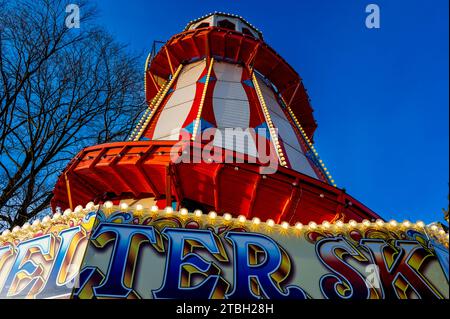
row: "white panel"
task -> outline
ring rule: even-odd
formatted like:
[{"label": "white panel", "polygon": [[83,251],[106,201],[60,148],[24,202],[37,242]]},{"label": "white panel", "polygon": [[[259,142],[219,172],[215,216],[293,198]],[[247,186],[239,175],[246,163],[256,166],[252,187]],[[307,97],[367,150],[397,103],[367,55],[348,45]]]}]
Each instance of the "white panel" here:
[{"label": "white panel", "polygon": [[279,137],[283,140],[287,158],[288,158],[291,168],[295,170],[315,178],[317,178],[317,176],[308,160],[303,152],[299,141],[294,130],[294,129],[286,116],[277,100],[273,91],[263,80],[257,77],[258,82],[271,118],[275,126],[278,130]]},{"label": "white panel", "polygon": [[[196,83],[193,83],[193,84],[179,88],[177,87],[175,91],[167,102],[165,106],[164,105],[164,109],[168,109],[179,105],[183,103],[186,103],[188,98],[190,102],[194,99],[196,90]],[[192,92],[194,92],[194,95],[192,95]]]},{"label": "white panel", "polygon": [[181,127],[183,124],[191,109],[196,92],[196,83],[205,67],[206,62],[203,60],[185,66],[180,73],[177,81],[175,90],[170,97],[161,113],[155,128],[153,136],[153,140],[163,139],[164,140],[178,140]]},{"label": "white panel", "polygon": [[220,98],[213,98],[214,112],[215,117],[218,128],[228,128],[232,127],[247,128],[249,127],[249,122],[250,118],[249,113],[249,106],[247,101],[233,100],[226,99]]},{"label": "white panel", "polygon": [[270,110],[269,109],[269,113],[271,117],[272,121],[277,129],[278,129],[278,135],[282,138],[284,142],[290,145],[298,151],[302,153],[303,153],[302,149],[294,130],[293,129],[291,125],[287,120],[286,117],[281,118],[279,115]]},{"label": "white panel", "polygon": [[179,89],[194,83],[199,79],[200,75],[205,68],[206,62],[202,60],[187,65],[183,67],[182,71],[180,73],[179,78],[177,82],[177,89]]},{"label": "white panel", "polygon": [[248,100],[246,93],[242,86],[242,82],[230,82],[218,81],[218,82],[215,87],[214,92],[214,97],[219,97],[229,99],[234,99],[244,101],[248,104],[247,102]]},{"label": "white panel", "polygon": [[159,139],[166,140],[178,140],[179,136],[180,128],[183,124],[187,116],[192,105],[192,101],[189,101],[170,108],[165,108],[161,114],[154,132],[153,139],[155,140]]},{"label": "white panel", "polygon": [[213,144],[215,146],[220,147],[225,149],[234,150],[237,152],[250,155],[250,156],[257,157],[258,155],[256,147],[255,142],[252,136],[249,132],[245,130],[227,129],[218,129],[215,134]]},{"label": "white panel", "polygon": [[240,82],[241,80],[242,72],[242,68],[240,65],[227,63],[223,62],[215,62],[214,65],[214,71],[218,80],[223,81]]},{"label": "white panel", "polygon": [[286,155],[289,160],[291,168],[297,171],[307,175],[314,178],[318,178],[316,174],[310,164],[310,163],[303,153],[301,153],[296,150],[290,146],[286,144],[284,144],[284,148],[286,152]]},{"label": "white panel", "polygon": [[288,120],[281,107],[275,99],[275,96],[273,92],[262,80],[258,79],[259,84],[267,107],[268,107],[270,116],[275,126],[278,130],[279,137],[283,138],[283,141],[287,143],[299,152],[303,153],[302,152],[301,145],[291,124]]},{"label": "white panel", "polygon": [[[249,128],[250,122],[250,107],[245,90],[242,86],[241,79],[243,70],[241,66],[222,62],[216,62],[213,66],[217,80],[215,84],[213,95],[213,110],[218,128],[240,128],[245,129]],[[243,152],[253,156],[257,156],[255,141],[250,137],[248,144],[245,140],[246,133],[236,133],[237,137],[236,148],[233,148],[233,141],[223,140],[220,136],[216,136],[213,143],[215,146],[222,147],[229,149],[234,149],[239,152]]]}]

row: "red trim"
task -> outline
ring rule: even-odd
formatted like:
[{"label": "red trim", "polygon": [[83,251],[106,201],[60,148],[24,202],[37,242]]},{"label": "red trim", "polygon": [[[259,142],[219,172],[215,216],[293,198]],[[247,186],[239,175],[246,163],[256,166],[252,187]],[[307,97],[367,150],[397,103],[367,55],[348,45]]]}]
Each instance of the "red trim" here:
[{"label": "red trim", "polygon": [[[170,153],[175,156],[188,148],[195,155],[194,147],[202,149],[203,145],[190,142],[180,143],[176,141],[142,141],[113,143],[94,146],[83,150],[68,166],[56,183],[52,205],[53,209],[58,206],[64,209],[68,207],[68,199],[64,176],[66,172],[70,182],[73,205],[84,204],[91,200],[98,201],[107,199],[114,200],[129,198],[137,199],[154,196],[161,200],[161,194],[165,194],[166,200],[170,203],[173,195],[179,203],[185,199],[202,204],[206,209],[213,209],[220,213],[228,212],[236,216],[242,214],[249,218],[258,217],[264,220],[271,218],[278,222],[285,220],[291,223],[315,221],[333,220],[337,216],[342,216],[345,222],[351,219],[358,221],[381,218],[379,216],[343,191],[308,176],[280,166],[276,173],[263,177],[259,172],[261,165],[245,163],[241,164],[225,163],[224,153],[222,157],[222,163],[183,163],[173,164]],[[85,179],[95,182],[96,194],[82,181]],[[248,155],[236,154],[236,157],[246,158]],[[74,177],[75,171],[82,179]],[[158,205],[168,204],[158,200]]]}]

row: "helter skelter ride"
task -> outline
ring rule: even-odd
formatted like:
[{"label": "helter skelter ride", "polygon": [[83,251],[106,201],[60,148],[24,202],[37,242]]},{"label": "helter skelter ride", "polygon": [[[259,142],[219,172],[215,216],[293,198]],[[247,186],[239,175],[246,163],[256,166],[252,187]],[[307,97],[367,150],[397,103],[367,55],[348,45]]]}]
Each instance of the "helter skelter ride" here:
[{"label": "helter skelter ride", "polygon": [[[307,92],[298,73],[263,40],[262,33],[241,17],[222,13],[214,13],[190,22],[185,29],[149,55],[145,65],[145,95],[149,105],[128,141],[97,145],[83,149],[68,165],[57,181],[52,202],[53,216],[4,234],[1,238],[0,265],[4,270],[0,276],[0,294],[9,297],[39,297],[110,298],[123,297],[156,298],[448,298],[448,231],[438,224],[386,221],[337,186],[313,146],[313,135],[317,126]],[[41,253],[50,268],[39,272],[39,280],[33,281],[33,271],[27,270],[27,276],[18,276],[23,266],[21,243],[39,240]],[[45,244],[58,246],[50,258]],[[65,287],[74,277],[79,279],[76,287]]]}]

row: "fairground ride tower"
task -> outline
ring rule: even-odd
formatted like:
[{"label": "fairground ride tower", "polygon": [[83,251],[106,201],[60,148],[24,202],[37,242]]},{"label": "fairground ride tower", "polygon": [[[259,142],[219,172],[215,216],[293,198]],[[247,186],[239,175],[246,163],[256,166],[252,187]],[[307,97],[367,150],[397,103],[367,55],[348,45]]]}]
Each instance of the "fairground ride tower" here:
[{"label": "fairground ride tower", "polygon": [[306,90],[298,73],[264,41],[262,33],[241,17],[222,13],[213,13],[190,22],[182,32],[175,35],[158,50],[148,56],[145,66],[145,93],[148,106],[128,141],[98,145],[84,149],[72,160],[60,177],[55,187],[52,207],[64,209],[87,203],[125,202],[129,205],[147,204],[162,209],[168,206],[178,209],[212,211],[250,218],[270,219],[277,223],[284,221],[292,223],[324,222],[376,220],[379,216],[337,187],[313,145],[313,135],[317,126]]}]

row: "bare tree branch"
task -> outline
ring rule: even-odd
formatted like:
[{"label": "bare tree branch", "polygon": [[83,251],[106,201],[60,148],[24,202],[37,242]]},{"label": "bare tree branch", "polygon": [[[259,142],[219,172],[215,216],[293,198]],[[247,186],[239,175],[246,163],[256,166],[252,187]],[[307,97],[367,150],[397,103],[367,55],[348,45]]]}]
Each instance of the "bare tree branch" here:
[{"label": "bare tree branch", "polygon": [[126,46],[120,44],[94,23],[96,9],[85,2],[79,3],[82,13],[80,29],[68,29],[65,25],[65,6],[68,2],[61,0],[30,0],[0,1],[0,226],[12,228],[46,211],[52,197],[51,191],[58,175],[71,158],[82,148],[90,145],[124,139],[134,126],[143,107],[141,75],[138,65],[142,56],[129,53]]}]

